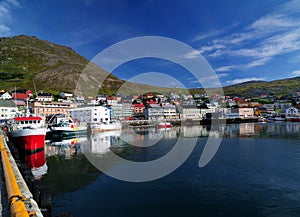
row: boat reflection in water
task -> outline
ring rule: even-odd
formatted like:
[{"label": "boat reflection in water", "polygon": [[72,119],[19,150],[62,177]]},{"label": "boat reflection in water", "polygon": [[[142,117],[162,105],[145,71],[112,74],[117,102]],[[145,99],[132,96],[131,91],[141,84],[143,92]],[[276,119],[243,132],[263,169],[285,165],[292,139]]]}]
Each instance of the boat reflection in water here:
[{"label": "boat reflection in water", "polygon": [[[56,141],[46,141],[46,155],[47,157],[59,155],[66,159],[70,159],[75,154],[91,153],[101,155],[106,153],[111,149],[120,151],[121,149],[129,146],[136,147],[149,147],[156,144],[160,139],[176,139],[179,137],[193,138],[192,137],[200,138],[212,136],[218,138],[230,138],[253,137],[263,137],[272,135],[277,137],[284,136],[299,137],[300,128],[298,123],[284,122],[280,123],[269,123],[265,124],[259,123],[251,123],[219,125],[204,125],[178,126],[170,128],[158,129],[154,127],[144,128],[127,128],[120,130],[93,133],[87,137],[78,137]],[[40,153],[37,153],[30,158],[34,159]]]},{"label": "boat reflection in water", "polygon": [[25,163],[28,168],[30,169],[35,180],[41,179],[43,175],[47,174],[48,168],[46,161],[45,150],[43,149],[44,150],[40,150],[37,152],[29,154],[20,152],[20,157],[21,161]]},{"label": "boat reflection in water", "polygon": [[[171,210],[175,207],[181,216],[191,209],[190,213],[204,212],[205,216],[212,216],[216,206],[218,207],[216,214],[225,212],[229,216],[243,216],[236,208],[235,204],[241,204],[252,211],[248,216],[256,216],[256,210],[261,208],[270,211],[270,215],[276,215],[277,208],[297,210],[291,214],[296,217],[299,210],[295,205],[300,194],[299,188],[297,164],[299,149],[297,145],[300,135],[300,123],[277,122],[269,123],[249,123],[206,126],[202,125],[188,126],[175,126],[169,129],[141,128],[126,128],[121,131],[114,131],[92,134],[87,137],[77,138],[55,142],[48,142],[45,149],[49,168],[47,175],[43,179],[43,184],[51,188],[55,203],[53,208],[57,214],[67,210],[79,216],[86,216],[86,212],[91,216],[98,216],[100,212],[104,216],[139,216],[140,212],[148,216],[153,216],[151,212],[157,204],[157,197],[160,200],[158,210]],[[175,172],[161,179],[141,184],[122,182],[112,179],[105,175],[92,164],[84,154],[89,153],[99,158],[105,158],[110,150],[125,159],[145,162],[157,159],[170,151],[179,137],[198,138],[195,148],[183,166],[179,168],[180,172]],[[197,166],[201,154],[205,145],[205,140],[210,136],[223,138],[220,149],[214,159],[208,166],[202,169]],[[116,162],[107,165],[107,169],[114,170],[123,169],[121,163]],[[268,200],[274,197],[274,181],[278,180],[278,198]],[[157,216],[180,216],[173,213],[157,213]],[[182,205],[182,198],[190,198]],[[287,192],[289,197],[282,195],[282,191]],[[199,203],[204,203],[204,205],[199,208]],[[284,199],[288,203],[281,204]],[[115,213],[111,215],[112,207]],[[291,198],[290,192],[295,193]],[[224,200],[229,201],[223,205]],[[281,216],[287,216],[285,212]],[[244,195],[248,195],[246,200]],[[206,198],[209,203],[205,203]],[[232,203],[232,207],[227,206]]]},{"label": "boat reflection in water", "polygon": [[65,139],[58,141],[48,141],[47,140],[45,150],[46,148],[46,155],[47,157],[54,156],[61,156],[65,159],[71,159],[73,154],[77,154],[78,151],[80,154],[80,146],[85,142],[87,141],[87,137],[76,137],[74,138]]}]

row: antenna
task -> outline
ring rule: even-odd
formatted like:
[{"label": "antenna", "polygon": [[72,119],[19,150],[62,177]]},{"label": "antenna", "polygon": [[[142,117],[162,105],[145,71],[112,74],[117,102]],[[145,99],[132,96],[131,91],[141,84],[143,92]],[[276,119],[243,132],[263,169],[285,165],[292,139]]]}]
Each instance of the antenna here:
[{"label": "antenna", "polygon": [[36,87],[34,82],[33,81],[33,85],[36,96],[37,96],[37,92]]}]

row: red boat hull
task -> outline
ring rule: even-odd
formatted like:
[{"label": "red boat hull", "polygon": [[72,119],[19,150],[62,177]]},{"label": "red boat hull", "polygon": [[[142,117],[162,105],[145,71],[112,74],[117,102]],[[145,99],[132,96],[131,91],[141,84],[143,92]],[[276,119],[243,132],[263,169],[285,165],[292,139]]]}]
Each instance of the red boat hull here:
[{"label": "red boat hull", "polygon": [[17,130],[10,132],[9,136],[11,141],[19,150],[24,151],[29,154],[30,153],[35,153],[40,151],[44,149],[46,130],[42,129],[32,129],[28,130]]},{"label": "red boat hull", "polygon": [[171,128],[172,125],[169,123],[159,123],[158,125],[157,123],[157,128]]}]

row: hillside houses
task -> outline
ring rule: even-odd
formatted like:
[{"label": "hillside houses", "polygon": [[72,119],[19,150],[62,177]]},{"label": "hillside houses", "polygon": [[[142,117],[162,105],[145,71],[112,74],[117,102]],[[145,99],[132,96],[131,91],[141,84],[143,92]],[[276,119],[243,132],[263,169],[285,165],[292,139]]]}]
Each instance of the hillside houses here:
[{"label": "hillside houses", "polygon": [[[103,106],[109,108],[110,118],[121,120],[130,120],[134,119],[158,121],[163,120],[191,120],[198,121],[204,119],[211,118],[234,119],[238,118],[242,119],[253,118],[260,116],[268,116],[285,115],[295,102],[280,99],[271,101],[267,103],[260,102],[260,99],[246,99],[242,97],[235,97],[214,95],[210,98],[204,94],[197,94],[193,97],[192,95],[184,95],[173,92],[167,95],[149,93],[141,96],[137,95],[121,95],[111,96],[99,95],[95,97],[90,97],[86,99],[81,96],[76,96],[71,93],[63,92],[54,97],[53,94],[41,92],[33,95],[30,90],[16,90],[11,93],[3,91],[1,96],[0,101],[11,101],[21,110],[28,106],[33,113],[43,116],[55,114],[62,114],[69,116],[74,109],[86,106]],[[3,114],[2,118],[10,118],[12,114],[7,115]],[[268,97],[263,99],[267,101]],[[12,110],[17,112],[17,109]]]}]

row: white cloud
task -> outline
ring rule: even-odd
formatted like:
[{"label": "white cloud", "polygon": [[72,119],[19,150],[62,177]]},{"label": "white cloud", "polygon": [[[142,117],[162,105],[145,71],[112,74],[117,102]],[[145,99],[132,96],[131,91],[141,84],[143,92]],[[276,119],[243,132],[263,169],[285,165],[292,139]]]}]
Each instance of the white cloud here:
[{"label": "white cloud", "polygon": [[196,36],[194,40],[194,41],[198,41],[202,40],[206,38],[213,37],[217,35],[222,33],[222,30],[213,30],[211,31],[206,33],[202,33]]},{"label": "white cloud", "polygon": [[297,71],[294,71],[290,74],[293,76],[297,76],[295,77],[300,76],[300,70],[295,70]]},{"label": "white cloud", "polygon": [[[217,59],[217,58],[229,56],[242,58],[244,59],[236,59],[245,63],[243,64],[237,64],[236,67],[221,67],[216,70],[223,71],[235,69],[244,69],[246,70],[258,66],[266,65],[268,63],[277,56],[291,53],[300,50],[300,30],[299,26],[300,20],[300,16],[292,16],[293,14],[300,11],[300,1],[296,1],[291,1],[287,4],[283,4],[273,12],[259,18],[237,32],[228,34],[224,36],[216,38],[200,47],[199,51],[202,55]],[[295,7],[290,7],[290,3]],[[221,34],[224,35],[225,31]],[[299,9],[298,11],[295,8]]]},{"label": "white cloud", "polygon": [[223,66],[216,69],[214,70],[217,72],[222,72],[229,71],[233,70],[237,68],[237,66],[231,65],[227,66]]},{"label": "white cloud", "polygon": [[182,58],[187,59],[195,59],[200,57],[201,55],[199,51],[195,50],[192,51],[183,55]]},{"label": "white cloud", "polygon": [[11,29],[9,28],[9,24],[12,20],[11,10],[21,7],[18,1],[16,0],[5,0],[0,2],[0,37],[3,36],[10,36],[11,34]]},{"label": "white cloud", "polygon": [[230,85],[235,84],[242,83],[250,81],[259,81],[266,80],[266,78],[262,77],[252,77],[250,78],[245,78],[230,80],[226,81],[226,84]]},{"label": "white cloud", "polygon": [[264,32],[265,33],[269,31],[270,32],[278,31],[291,28],[293,27],[297,27],[298,25],[298,21],[283,14],[273,13],[262,17],[254,22],[250,25],[249,29],[260,30]]},{"label": "white cloud", "polygon": [[257,59],[247,63],[241,66],[241,68],[249,69],[257,66],[261,66],[264,65],[269,62],[272,58],[266,57],[265,58]]}]

